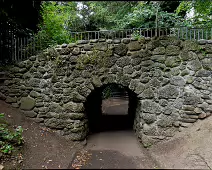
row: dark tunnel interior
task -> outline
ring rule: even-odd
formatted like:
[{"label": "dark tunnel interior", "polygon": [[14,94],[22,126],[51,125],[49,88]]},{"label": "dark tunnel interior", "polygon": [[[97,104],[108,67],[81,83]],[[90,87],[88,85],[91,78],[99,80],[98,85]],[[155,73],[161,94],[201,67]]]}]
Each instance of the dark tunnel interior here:
[{"label": "dark tunnel interior", "polygon": [[[137,95],[132,91],[128,88],[121,85],[115,84],[108,84],[102,86],[98,88],[95,88],[87,98],[87,99],[85,103],[85,109],[86,115],[88,119],[89,131],[91,133],[96,133],[104,131],[130,130],[134,129],[133,128],[134,121],[137,103]],[[103,104],[106,111],[106,113],[104,113]],[[116,105],[114,105],[114,101],[116,101]]]}]

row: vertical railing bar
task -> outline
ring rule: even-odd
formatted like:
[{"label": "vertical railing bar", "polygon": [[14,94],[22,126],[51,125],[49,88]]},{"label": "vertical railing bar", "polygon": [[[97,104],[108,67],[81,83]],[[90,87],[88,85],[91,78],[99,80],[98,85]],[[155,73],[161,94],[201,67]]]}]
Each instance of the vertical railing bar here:
[{"label": "vertical railing bar", "polygon": [[202,30],[202,39],[204,39],[203,28]]},{"label": "vertical railing bar", "polygon": [[199,30],[198,28],[198,39],[197,40],[201,39],[200,38],[200,35]]},{"label": "vertical railing bar", "polygon": [[16,57],[16,37],[14,37],[14,60],[16,61],[17,60]]},{"label": "vertical railing bar", "polygon": [[39,52],[41,52],[42,46],[42,41],[40,37],[39,42]]},{"label": "vertical railing bar", "polygon": [[37,55],[35,54],[37,43],[38,43],[39,35],[37,37],[33,37],[32,46],[33,46],[32,50],[33,48],[33,55]]},{"label": "vertical railing bar", "polygon": [[26,58],[26,37],[24,37],[24,61]]},{"label": "vertical railing bar", "polygon": [[192,39],[191,35],[192,33],[192,29],[190,29],[190,41]]},{"label": "vertical railing bar", "polygon": [[212,29],[211,27],[210,34],[211,34],[210,39],[212,39]]},{"label": "vertical railing bar", "polygon": [[181,39],[185,38],[184,37],[184,30],[183,32],[184,27],[182,27],[182,35]]},{"label": "vertical railing bar", "polygon": [[206,28],[206,41],[208,39],[207,36],[207,34],[208,30]]},{"label": "vertical railing bar", "polygon": [[14,53],[13,46],[13,32],[11,28],[10,31],[10,41],[11,39],[10,44],[11,48],[10,46],[11,50],[11,56],[12,62],[14,58],[13,57],[13,51]]},{"label": "vertical railing bar", "polygon": [[22,62],[22,36],[21,39],[21,43],[20,41],[21,45],[20,48],[21,46],[21,57],[20,55],[21,59]]},{"label": "vertical railing bar", "polygon": [[34,49],[33,44],[35,40],[34,41],[35,38],[33,34],[31,41],[31,55],[34,55],[33,49],[33,47]]},{"label": "vertical railing bar", "polygon": [[178,35],[177,33],[179,39],[179,27],[178,29]]},{"label": "vertical railing bar", "polygon": [[19,48],[20,40],[18,36],[17,38],[17,61],[19,61],[19,51],[20,53]]}]

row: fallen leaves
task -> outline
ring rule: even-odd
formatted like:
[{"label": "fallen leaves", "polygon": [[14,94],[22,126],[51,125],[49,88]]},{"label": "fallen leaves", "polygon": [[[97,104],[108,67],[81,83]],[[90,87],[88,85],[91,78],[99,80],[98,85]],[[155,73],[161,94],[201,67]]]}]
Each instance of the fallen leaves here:
[{"label": "fallen leaves", "polygon": [[85,150],[84,150],[80,152],[79,152],[75,159],[73,160],[72,167],[75,169],[80,169],[83,165],[87,165],[86,164],[91,157],[92,154]]}]

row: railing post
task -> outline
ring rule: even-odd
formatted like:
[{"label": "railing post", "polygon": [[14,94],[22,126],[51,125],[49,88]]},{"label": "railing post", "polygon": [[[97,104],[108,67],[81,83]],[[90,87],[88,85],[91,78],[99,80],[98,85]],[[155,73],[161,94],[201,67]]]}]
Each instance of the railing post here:
[{"label": "railing post", "polygon": [[212,39],[212,27],[211,30],[211,35],[210,39]]}]

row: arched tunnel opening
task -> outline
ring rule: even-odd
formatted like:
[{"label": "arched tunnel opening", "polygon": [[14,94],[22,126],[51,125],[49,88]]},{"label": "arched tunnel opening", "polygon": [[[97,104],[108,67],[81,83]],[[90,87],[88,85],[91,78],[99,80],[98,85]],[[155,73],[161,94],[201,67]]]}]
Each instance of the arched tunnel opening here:
[{"label": "arched tunnel opening", "polygon": [[85,110],[88,120],[89,130],[90,134],[95,133],[106,131],[130,130],[133,130],[133,128],[135,116],[137,104],[137,95],[127,87],[125,87],[119,84],[111,83],[94,89],[88,97],[85,103]]}]

